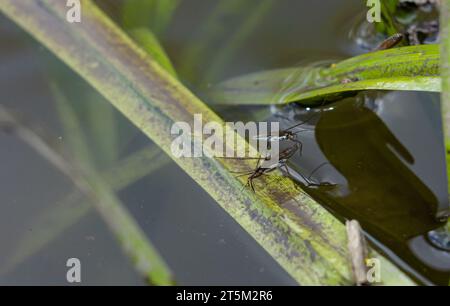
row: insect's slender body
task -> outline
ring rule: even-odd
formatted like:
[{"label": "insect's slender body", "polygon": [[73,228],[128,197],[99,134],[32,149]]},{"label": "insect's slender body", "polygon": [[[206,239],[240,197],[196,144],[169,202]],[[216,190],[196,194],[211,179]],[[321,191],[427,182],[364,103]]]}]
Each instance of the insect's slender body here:
[{"label": "insect's slender body", "polygon": [[[269,143],[272,142],[288,141],[292,142],[296,144],[297,150],[301,156],[303,148],[303,143],[299,140],[298,139],[298,134],[302,132],[309,132],[312,130],[304,129],[296,131],[293,131],[293,129],[306,123],[311,120],[315,116],[312,116],[308,119],[300,123],[290,127],[284,130],[279,131],[278,135],[260,135],[254,138],[256,139],[266,141]],[[281,156],[283,152],[279,155]]]},{"label": "insect's slender body", "polygon": [[280,152],[279,157],[277,162],[271,162],[271,158],[269,157],[262,158],[258,158],[257,166],[253,171],[242,174],[245,175],[249,175],[246,186],[250,186],[255,193],[254,183],[253,185],[253,180],[263,175],[271,172],[282,167],[289,173],[288,168],[286,164],[287,160],[293,156],[299,149],[300,146],[298,144],[294,144],[294,145]]},{"label": "insect's slender body", "polygon": [[284,130],[280,131],[278,136],[268,135],[270,136],[257,136],[256,139],[266,141],[270,143],[270,142],[274,142],[278,141],[279,142],[286,141],[290,141],[299,145],[299,152],[301,156],[303,145],[301,141],[297,139],[298,133],[306,131],[311,131],[309,130],[303,130],[294,132],[289,130]]},{"label": "insect's slender body", "polygon": [[[253,184],[254,179],[258,178],[273,171],[277,169],[283,169],[289,176],[290,174],[289,169],[287,165],[287,161],[294,155],[296,154],[301,147],[297,142],[295,144],[284,150],[279,154],[279,158],[277,162],[270,162],[270,157],[258,158],[257,167],[252,171],[241,174],[242,175],[249,175],[246,185],[252,188],[253,192],[255,192],[254,183]],[[320,184],[313,183],[310,179],[299,173],[299,174],[303,179],[308,187],[311,186],[317,186]]]},{"label": "insect's slender body", "polygon": [[[289,169],[287,165],[287,161],[298,152],[299,152],[301,156],[303,145],[301,141],[296,138],[300,132],[310,131],[312,130],[304,129],[293,132],[293,129],[306,123],[315,117],[314,115],[302,122],[294,125],[285,130],[280,131],[278,135],[259,135],[254,139],[267,141],[268,143],[278,141],[289,141],[293,144],[279,153],[278,159],[275,163],[271,157],[272,156],[261,157],[257,158],[258,162],[254,170],[242,173],[238,176],[248,175],[246,186],[250,186],[255,193],[253,181],[257,178],[269,173],[277,169],[283,169],[289,176],[290,174]],[[299,173],[308,186],[318,186],[300,173]],[[257,159],[255,158],[240,158],[243,159]]]}]

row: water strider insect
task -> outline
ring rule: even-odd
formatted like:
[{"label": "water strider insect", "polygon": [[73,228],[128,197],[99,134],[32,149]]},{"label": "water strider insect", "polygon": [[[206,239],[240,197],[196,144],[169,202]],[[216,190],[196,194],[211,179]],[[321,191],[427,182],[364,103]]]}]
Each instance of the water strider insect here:
[{"label": "water strider insect", "polygon": [[[290,174],[289,169],[286,162],[299,151],[301,157],[303,147],[303,143],[297,138],[300,132],[312,131],[309,129],[305,129],[297,131],[292,131],[296,128],[307,123],[321,113],[314,114],[304,121],[294,125],[284,130],[279,131],[278,135],[258,135],[254,139],[267,141],[268,143],[278,141],[289,141],[293,144],[279,153],[277,162],[271,162],[271,156],[261,157],[257,158],[253,157],[245,158],[232,158],[235,159],[257,159],[258,161],[254,170],[245,172],[236,172],[241,174],[237,177],[248,175],[246,186],[252,188],[253,192],[255,192],[253,180],[263,175],[271,172],[277,169],[284,169],[289,176]],[[318,169],[324,165],[321,165],[314,170],[308,178],[300,173],[299,174],[308,186],[317,186],[320,184],[313,183],[310,179],[311,175]]]},{"label": "water strider insect", "polygon": [[[277,169],[284,168],[289,175],[289,170],[286,164],[287,161],[299,150],[300,146],[297,142],[295,144],[280,152],[278,161],[270,163],[271,158],[269,156],[262,158],[263,157],[256,158],[258,159],[256,167],[254,170],[242,173],[237,177],[248,175],[247,182],[245,186],[250,186],[255,193],[255,189],[253,184],[253,180],[263,175],[271,172]],[[256,159],[254,158],[236,158],[239,159]]]},{"label": "water strider insect", "polygon": [[303,145],[301,141],[297,139],[298,133],[307,131],[311,131],[310,130],[306,130],[294,131],[291,130],[297,126],[295,126],[288,129],[280,131],[278,136],[271,135],[265,136],[261,136],[261,135],[256,137],[257,140],[263,140],[268,142],[283,141],[289,141],[293,142],[297,145],[300,156],[301,155],[303,147]]},{"label": "water strider insect", "polygon": [[[259,157],[256,166],[254,170],[242,173],[243,172],[237,172],[241,174],[236,177],[248,175],[247,182],[244,187],[251,187],[254,193],[255,191],[253,180],[271,172],[277,169],[284,169],[289,176],[291,174],[287,165],[287,161],[300,149],[300,145],[298,143],[294,143],[293,145],[280,152],[278,162],[274,162],[270,163],[271,157]],[[316,171],[327,163],[319,165],[316,169],[314,169],[308,178],[299,172],[298,173],[306,183],[306,187],[315,186],[319,186],[323,184],[313,183],[310,179],[311,177]],[[256,159],[254,158],[239,158],[242,159]]]},{"label": "water strider insect", "polygon": [[279,131],[278,135],[277,136],[273,135],[259,135],[255,137],[256,138],[254,139],[267,141],[268,143],[278,141],[290,141],[294,143],[298,144],[298,149],[300,156],[301,156],[303,148],[303,143],[299,140],[298,139],[298,134],[302,132],[306,132],[311,131],[310,129],[306,129],[295,131],[292,130],[302,125],[307,123],[317,115],[318,114],[313,114],[315,115],[309,116],[311,117],[304,121],[294,125],[284,130]]},{"label": "water strider insect", "polygon": [[404,35],[400,33],[397,33],[393,35],[384,40],[374,51],[384,50],[392,48],[402,41],[404,37]]}]

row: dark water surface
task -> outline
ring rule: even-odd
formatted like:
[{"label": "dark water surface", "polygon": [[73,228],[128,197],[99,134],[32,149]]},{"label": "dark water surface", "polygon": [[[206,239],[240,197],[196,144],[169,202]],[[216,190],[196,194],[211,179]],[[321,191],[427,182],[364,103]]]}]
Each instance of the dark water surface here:
[{"label": "dark water surface", "polygon": [[[328,107],[317,118],[312,127],[314,131],[303,134],[304,156],[292,164],[293,169],[307,174],[324,161],[330,162],[314,174],[313,179],[337,184],[333,187],[310,188],[310,193],[339,217],[356,218],[386,253],[403,257],[398,262],[423,282],[442,282],[448,278],[449,262],[448,256],[431,247],[421,235],[439,226],[434,217],[436,213],[447,208],[447,190],[438,100],[438,95],[409,93],[387,93],[351,98]],[[67,216],[45,218],[61,206],[61,202],[73,189],[73,185],[25,144],[13,136],[0,134],[0,159],[2,163],[0,191],[2,197],[0,210],[0,284],[65,284],[66,260],[74,256],[82,260],[83,284],[143,284],[101,219],[93,210],[81,218],[76,218],[72,225],[51,239],[46,229],[53,228],[56,221],[66,222]],[[220,51],[231,44],[242,23],[260,4],[260,0],[247,0],[242,12],[222,15],[217,32],[198,61],[186,63],[184,57],[193,46],[200,44],[211,28],[205,27],[208,17],[220,1],[195,0],[182,2],[170,26],[160,38],[183,81],[202,97],[209,84],[231,76],[318,60],[347,57],[362,52],[347,37],[355,16],[364,13],[364,3],[359,0],[338,1],[334,0],[312,1],[276,0],[255,29],[225,56]],[[174,164],[168,164],[119,192],[120,197],[173,270],[179,283],[189,285],[295,285],[294,281],[214,201]],[[64,84],[68,95],[81,105],[88,95],[106,108],[108,104],[79,78],[3,16],[0,16],[0,102],[50,130],[56,141],[66,143],[47,80],[55,77]],[[120,142],[116,153],[120,158],[151,143],[115,111],[111,109],[116,119]],[[269,109],[242,108],[238,110],[217,109],[224,118],[236,121],[270,113]],[[298,106],[279,110],[291,118],[285,125],[304,119],[310,113]],[[118,17],[119,1],[101,1],[114,18]],[[86,135],[92,135],[88,115],[80,111]],[[215,72],[209,68],[224,58],[226,64]],[[113,166],[97,158],[99,170]],[[37,249],[32,246],[44,240],[49,240]],[[96,151],[95,139],[91,139],[92,149]],[[101,112],[97,119],[104,120]]]},{"label": "dark water surface", "polygon": [[[397,262],[414,277],[424,283],[437,282],[445,285],[448,281],[450,270],[450,254],[436,248],[428,242],[427,233],[442,226],[437,217],[448,212],[448,205],[444,150],[440,125],[439,96],[435,94],[421,94],[405,92],[373,93],[360,93],[356,98],[349,98],[329,105],[320,111],[316,110],[317,118],[308,128],[312,130],[300,134],[305,148],[304,157],[293,162],[293,168],[304,174],[314,173],[311,178],[318,183],[330,183],[334,186],[307,187],[308,192],[336,215],[344,219],[357,219],[376,245],[386,254]],[[293,118],[309,117],[311,112],[307,116],[296,108],[283,109],[286,116]],[[300,176],[299,183],[304,184]]]}]

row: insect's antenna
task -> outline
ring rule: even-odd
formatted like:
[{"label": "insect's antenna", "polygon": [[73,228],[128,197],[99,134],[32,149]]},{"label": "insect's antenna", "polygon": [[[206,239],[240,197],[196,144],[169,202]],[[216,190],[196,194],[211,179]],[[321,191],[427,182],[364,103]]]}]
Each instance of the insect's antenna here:
[{"label": "insect's antenna", "polygon": [[261,158],[259,157],[216,157],[215,158],[222,159],[226,159],[243,160],[257,160]]},{"label": "insect's antenna", "polygon": [[300,130],[292,133],[294,134],[298,134],[302,132],[312,132],[313,130],[306,129],[304,130]]},{"label": "insect's antenna", "polygon": [[321,164],[312,171],[308,177],[308,180],[310,180],[313,175],[314,174],[321,168],[324,166],[331,163],[327,162],[325,162]]},{"label": "insect's antenna", "polygon": [[[307,119],[306,120],[287,129],[284,131],[288,131],[304,124],[307,123],[313,119],[316,115],[320,115],[322,112],[322,110],[319,110],[321,111],[312,115]],[[320,106],[321,108],[324,105],[325,101],[325,99]]]},{"label": "insect's antenna", "polygon": [[304,121],[300,123],[290,127],[285,130],[286,131],[292,130],[293,129],[306,123],[307,123],[317,115],[317,114],[318,113],[314,114]]}]

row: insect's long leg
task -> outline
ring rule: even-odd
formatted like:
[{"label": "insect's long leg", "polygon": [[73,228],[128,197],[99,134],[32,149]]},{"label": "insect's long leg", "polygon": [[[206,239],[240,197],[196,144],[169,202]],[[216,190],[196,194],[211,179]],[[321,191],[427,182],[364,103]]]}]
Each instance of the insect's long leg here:
[{"label": "insect's long leg", "polygon": [[[297,127],[309,122],[311,120],[316,116],[322,113],[322,110],[319,110],[321,111],[312,115],[304,121],[300,123],[296,124],[295,125],[290,127],[287,129],[285,130],[287,131],[291,130]],[[325,103],[325,99],[320,106],[321,108]]]},{"label": "insect's long leg", "polygon": [[301,130],[294,132],[293,133],[293,134],[297,134],[303,132],[311,132],[314,130],[308,129],[303,129],[305,130]]},{"label": "insect's long leg", "polygon": [[285,170],[288,175],[291,176],[289,169],[285,163],[284,162],[281,166],[280,164],[280,167],[284,167]]},{"label": "insect's long leg", "polygon": [[241,192],[247,187],[249,186],[248,182],[248,178],[247,180],[247,183],[244,185],[242,187],[240,191]]},{"label": "insect's long leg", "polygon": [[247,182],[245,186],[246,187],[250,187],[255,194],[255,190],[253,184],[253,175],[249,177],[248,176]]},{"label": "insect's long leg", "polygon": [[[239,159],[252,160],[256,159],[258,161],[254,170],[242,171],[228,171],[231,173],[240,175],[235,176],[236,178],[248,175],[255,173],[256,170],[259,166],[259,164],[261,160],[261,156],[253,158],[241,158],[235,157],[237,158],[225,157],[219,157],[217,158],[230,159]],[[266,159],[267,157],[263,158]]]},{"label": "insect's long leg", "polygon": [[257,168],[258,169],[260,165],[261,159],[261,155],[258,159],[258,160],[255,167],[255,173]]},{"label": "insect's long leg", "polygon": [[230,171],[232,173],[236,173],[240,174],[234,177],[240,177],[250,175],[247,179],[247,183],[245,184],[241,190],[241,193],[244,188],[250,186],[252,189],[254,193],[255,191],[253,183],[253,179],[256,172],[258,171],[260,162],[261,160],[261,156],[257,158],[257,161],[255,169],[251,171],[242,172],[238,172]]},{"label": "insect's long leg", "polygon": [[253,192],[256,193],[254,185],[253,178],[251,178],[250,181],[251,187]]},{"label": "insect's long leg", "polygon": [[[261,159],[261,156],[257,157],[217,157],[215,158],[222,159],[226,159],[243,160],[252,160]],[[267,158],[269,157],[265,157],[263,158]]]},{"label": "insect's long leg", "polygon": [[286,129],[285,130],[285,131],[289,131],[297,127],[307,123],[317,115],[318,114],[313,114],[315,115],[309,116],[311,117],[306,120],[298,124],[296,124]]},{"label": "insect's long leg", "polygon": [[284,162],[288,159],[290,159],[302,146],[301,142],[294,141],[294,144],[290,147],[282,151],[279,155],[279,160],[284,160]]},{"label": "insect's long leg", "polygon": [[307,186],[318,185],[314,183],[303,175],[301,172],[298,172],[298,173],[305,181]]},{"label": "insect's long leg", "polygon": [[254,174],[254,169],[253,171],[249,171],[244,173],[242,172],[231,172],[230,170],[230,173],[241,173],[238,175],[234,177],[237,177],[235,178],[240,177],[252,174],[253,172]]},{"label": "insect's long leg", "polygon": [[312,171],[308,177],[308,179],[312,179],[311,178],[313,175],[314,174],[322,167],[328,164],[329,164],[329,162],[325,162],[323,163],[318,166]]},{"label": "insect's long leg", "polygon": [[295,139],[290,139],[290,140],[298,145],[298,146],[297,150],[299,151],[299,155],[300,157],[302,156],[303,144],[300,140],[293,138]]},{"label": "insect's long leg", "polygon": [[[264,135],[266,136],[260,135],[259,135],[255,138],[257,139],[266,138],[266,141],[269,143],[275,140],[282,140],[283,137],[277,137],[269,135]],[[306,120],[300,123],[290,127],[285,130],[278,131],[280,132],[280,133],[289,131],[294,128],[306,123],[313,118],[316,114],[315,114]],[[291,133],[293,134],[297,134],[303,132],[307,132],[307,131],[311,132],[313,130],[309,129],[305,129],[303,130],[298,131]]]}]

